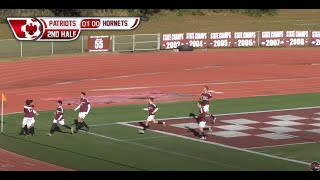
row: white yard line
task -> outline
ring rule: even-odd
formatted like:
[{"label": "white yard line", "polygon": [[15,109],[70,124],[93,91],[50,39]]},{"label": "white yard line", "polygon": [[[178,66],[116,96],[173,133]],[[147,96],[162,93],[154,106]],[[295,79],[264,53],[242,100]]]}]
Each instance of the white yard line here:
[{"label": "white yard line", "polygon": [[105,126],[116,125],[117,123],[116,121],[115,123],[111,123],[99,124],[90,125],[90,127],[94,127]]},{"label": "white yard line", "polygon": [[265,146],[261,146],[246,148],[247,149],[258,149],[267,148],[280,147],[285,146],[300,145],[307,144],[318,143],[316,142],[312,141],[314,142],[310,142],[296,143],[287,144],[275,145]]},{"label": "white yard line", "polygon": [[274,153],[276,154],[271,154],[275,156],[280,156],[284,154],[280,153]]},{"label": "white yard line", "polygon": [[[148,137],[140,138],[126,139],[126,141],[136,141],[150,139],[154,139],[167,138],[172,137],[167,135],[165,136],[156,136]],[[181,134],[184,135],[189,135],[190,133],[186,134]]]},{"label": "white yard line", "polygon": [[240,167],[234,166],[227,164],[211,160],[201,158],[193,156],[192,156],[178,152],[172,151],[167,150],[151,146],[137,143],[125,140],[123,140],[107,136],[95,133],[90,132],[80,131],[88,134],[103,138],[120,142],[129,144],[134,145],[148,149],[156,150],[157,151],[175,155],[192,159],[197,160],[208,163],[213,164],[219,165],[221,166],[235,168],[241,170],[248,170]]},{"label": "white yard line", "polygon": [[297,158],[297,156],[289,156],[286,158],[293,159]]}]

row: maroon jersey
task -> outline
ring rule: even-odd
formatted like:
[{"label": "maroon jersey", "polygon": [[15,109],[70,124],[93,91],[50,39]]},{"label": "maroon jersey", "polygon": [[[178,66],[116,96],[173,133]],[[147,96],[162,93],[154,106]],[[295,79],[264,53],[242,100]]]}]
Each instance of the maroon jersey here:
[{"label": "maroon jersey", "polygon": [[210,101],[210,100],[212,97],[213,96],[209,93],[202,92],[204,93],[201,94],[201,98],[202,104],[201,103],[202,106],[209,105]]},{"label": "maroon jersey", "polygon": [[157,106],[155,104],[151,103],[149,103],[148,107],[149,115],[155,115],[155,112],[154,112],[157,108]]},{"label": "maroon jersey", "polygon": [[198,119],[197,117],[198,121],[206,121],[206,117],[205,119],[206,114],[202,105],[199,109]]},{"label": "maroon jersey", "polygon": [[55,120],[63,120],[64,119],[63,114],[64,114],[64,110],[62,106],[58,106],[56,110],[55,116]]},{"label": "maroon jersey", "polygon": [[80,101],[80,112],[87,112],[88,111],[88,107],[90,103],[88,99],[84,97],[85,98],[81,98]]},{"label": "maroon jersey", "polygon": [[32,106],[24,106],[24,117],[27,118],[33,118],[35,114],[33,109]]}]

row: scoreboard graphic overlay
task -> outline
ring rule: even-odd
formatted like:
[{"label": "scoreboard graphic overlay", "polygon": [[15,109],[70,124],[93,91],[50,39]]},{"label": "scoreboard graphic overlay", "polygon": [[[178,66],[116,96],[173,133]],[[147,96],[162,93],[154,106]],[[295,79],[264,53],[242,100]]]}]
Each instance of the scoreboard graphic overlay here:
[{"label": "scoreboard graphic overlay", "polygon": [[71,41],[76,39],[79,37],[81,30],[130,30],[134,29],[139,26],[140,21],[140,17],[48,17],[26,18],[13,18],[6,18],[16,38],[17,39],[23,41]]}]

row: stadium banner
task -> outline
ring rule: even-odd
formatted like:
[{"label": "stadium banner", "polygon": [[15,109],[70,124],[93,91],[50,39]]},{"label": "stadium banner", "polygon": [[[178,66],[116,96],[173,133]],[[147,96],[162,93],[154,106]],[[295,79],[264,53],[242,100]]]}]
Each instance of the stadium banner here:
[{"label": "stadium banner", "polygon": [[106,52],[110,51],[110,37],[108,36],[89,36],[88,39],[88,52]]},{"label": "stadium banner", "polygon": [[257,32],[234,32],[232,38],[232,47],[256,47],[258,43],[257,42]]},{"label": "stadium banner", "polygon": [[175,49],[179,46],[181,45],[185,45],[186,39],[186,33],[168,33],[164,34],[161,34],[160,42],[161,46],[160,49],[163,50]]},{"label": "stadium banner", "polygon": [[286,31],[285,40],[285,46],[289,47],[296,46],[309,46],[310,44],[310,32],[308,31]]},{"label": "stadium banner", "polygon": [[263,32],[259,32],[259,45],[262,47],[281,47],[285,46],[285,42],[286,40],[285,35],[286,35],[285,31],[261,31]]},{"label": "stadium banner", "polygon": [[191,32],[189,32],[185,34],[185,40],[186,40],[184,44],[186,45],[193,46],[195,48],[207,48],[208,46],[208,34],[207,32],[197,33]]},{"label": "stadium banner", "polygon": [[208,33],[208,47],[211,48],[219,48],[232,47],[232,32],[210,32],[212,33]]},{"label": "stadium banner", "polygon": [[320,46],[320,31],[311,31],[311,41],[310,46]]}]

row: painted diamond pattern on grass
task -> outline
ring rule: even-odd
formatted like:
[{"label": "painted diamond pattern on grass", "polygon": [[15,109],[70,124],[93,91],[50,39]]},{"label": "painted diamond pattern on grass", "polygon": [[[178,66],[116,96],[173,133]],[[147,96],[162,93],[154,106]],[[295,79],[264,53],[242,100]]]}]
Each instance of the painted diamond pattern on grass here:
[{"label": "painted diamond pattern on grass", "polygon": [[303,123],[296,122],[292,121],[273,121],[269,122],[265,122],[266,124],[270,124],[278,126],[292,126],[303,125]]},{"label": "painted diamond pattern on grass", "polygon": [[260,122],[247,119],[232,119],[228,120],[222,120],[220,121],[226,123],[231,124],[240,125],[255,124],[260,123]]},{"label": "painted diamond pattern on grass", "polygon": [[229,138],[238,137],[251,136],[250,134],[236,131],[219,131],[215,132],[210,132],[206,133],[209,134],[222,137]]},{"label": "painted diamond pattern on grass", "polygon": [[255,135],[269,133],[271,132],[260,129],[252,129],[248,130],[244,130],[240,132],[249,134],[253,135]]},{"label": "painted diamond pattern on grass", "polygon": [[280,115],[278,116],[270,116],[270,118],[275,119],[287,121],[291,121],[298,120],[308,119],[308,118],[292,115]]},{"label": "painted diamond pattern on grass", "polygon": [[224,125],[222,126],[216,126],[216,128],[227,130],[232,131],[239,131],[244,130],[253,129],[255,128],[247,126],[239,125]]},{"label": "painted diamond pattern on grass", "polygon": [[292,132],[301,131],[298,129],[287,127],[268,127],[266,128],[261,128],[261,129],[272,132],[279,133],[283,133]]},{"label": "painted diamond pattern on grass", "polygon": [[[243,114],[225,115],[219,115],[219,121],[215,124],[207,123],[206,127],[211,126],[213,132],[206,131],[207,137],[206,141],[214,142],[241,148],[251,148],[299,143],[299,144],[308,143],[312,141],[320,141],[320,116],[314,114],[320,112],[320,108],[315,109],[309,109],[289,110],[270,112],[264,112]],[[183,118],[181,119],[173,119],[169,121],[167,127],[162,130],[171,133],[194,138],[199,139],[195,132],[186,131],[187,128],[194,129],[199,133],[198,124],[192,118],[188,119]],[[137,127],[140,124],[136,123]]]},{"label": "painted diamond pattern on grass", "polygon": [[295,137],[291,135],[282,134],[272,133],[265,133],[267,134],[261,134],[255,136],[271,139],[274,140],[286,139],[290,139]]},{"label": "painted diamond pattern on grass", "polygon": [[309,130],[306,131],[311,132],[320,134],[320,129],[313,129]]},{"label": "painted diamond pattern on grass", "polygon": [[314,123],[309,125],[314,126],[320,127],[320,123]]},{"label": "painted diamond pattern on grass", "polygon": [[259,129],[269,127],[273,127],[274,125],[263,123],[257,123],[259,124],[246,125],[257,129]]},{"label": "painted diamond pattern on grass", "polygon": [[300,129],[298,130],[303,131],[318,128],[315,126],[309,125],[304,124],[304,125],[290,126],[291,127],[296,129]]},{"label": "painted diamond pattern on grass", "polygon": [[[186,128],[196,129],[194,128],[199,128],[199,124],[197,123],[181,123],[179,124],[171,124],[170,126],[181,128],[188,129]],[[205,127],[210,127],[206,125]]]},{"label": "painted diamond pattern on grass", "polygon": [[320,123],[320,121],[319,120],[315,120],[310,118],[311,119],[299,120],[293,122],[305,123],[303,124],[309,124]]}]

